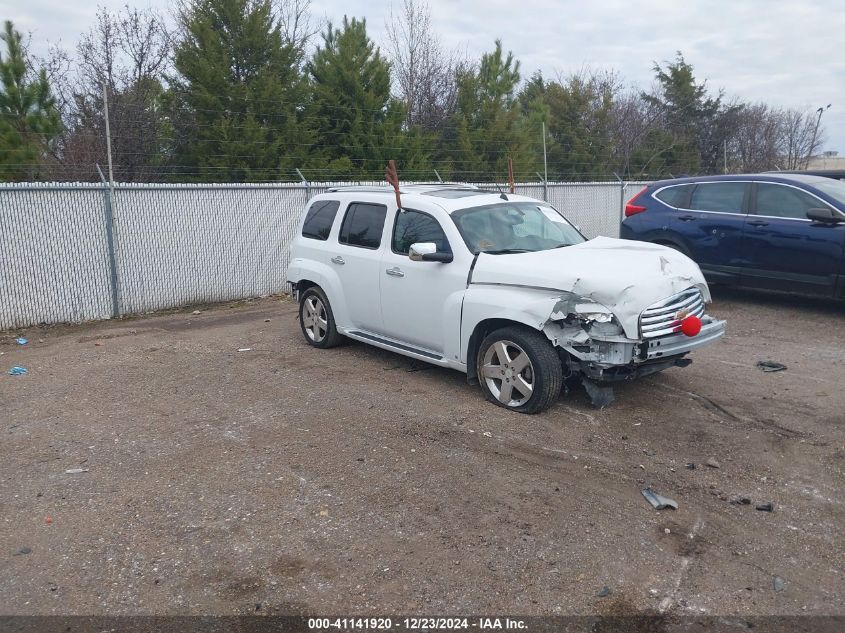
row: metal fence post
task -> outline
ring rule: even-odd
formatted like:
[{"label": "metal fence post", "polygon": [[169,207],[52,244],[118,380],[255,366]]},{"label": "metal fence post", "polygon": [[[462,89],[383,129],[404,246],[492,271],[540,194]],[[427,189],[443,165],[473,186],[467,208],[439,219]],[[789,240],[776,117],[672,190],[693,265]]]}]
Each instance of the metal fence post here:
[{"label": "metal fence post", "polygon": [[543,183],[543,200],[548,203],[548,183],[546,179],[539,172],[535,172],[540,179]]},{"label": "metal fence post", "polygon": [[612,173],[616,178],[619,183],[620,187],[620,224],[624,219],[625,199],[625,191],[626,185],[622,178],[615,172]]},{"label": "metal fence post", "polygon": [[112,319],[120,316],[118,297],[118,286],[116,262],[114,243],[114,224],[113,201],[113,183],[107,182],[99,165],[97,163],[96,167],[104,186],[105,227],[106,231],[108,256],[111,299],[112,308],[111,313]]},{"label": "metal fence post", "polygon": [[310,191],[311,193],[311,187],[310,183],[304,176],[301,171],[296,167],[295,170],[301,179],[301,180],[305,187],[306,191],[306,196],[309,201],[311,197]]}]

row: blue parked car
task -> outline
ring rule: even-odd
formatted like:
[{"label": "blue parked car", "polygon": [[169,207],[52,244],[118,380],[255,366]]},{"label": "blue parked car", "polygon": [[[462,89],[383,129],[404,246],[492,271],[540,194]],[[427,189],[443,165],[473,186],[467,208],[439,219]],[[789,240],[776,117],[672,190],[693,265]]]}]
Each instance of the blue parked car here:
[{"label": "blue parked car", "polygon": [[825,177],[797,174],[756,174],[684,178],[659,181],[645,187],[628,202],[621,228],[621,238],[664,244],[679,250],[697,262],[709,282],[845,299],[845,182]]}]

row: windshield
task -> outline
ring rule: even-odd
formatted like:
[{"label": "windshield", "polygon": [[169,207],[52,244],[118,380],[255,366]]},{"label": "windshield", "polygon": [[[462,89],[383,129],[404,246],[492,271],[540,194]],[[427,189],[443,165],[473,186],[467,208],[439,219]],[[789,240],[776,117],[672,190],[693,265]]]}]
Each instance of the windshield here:
[{"label": "windshield", "polygon": [[831,179],[829,181],[819,182],[814,182],[813,186],[834,199],[841,205],[845,206],[845,182]]},{"label": "windshield", "polygon": [[546,250],[581,243],[587,240],[567,220],[548,204],[537,202],[518,202],[514,201],[474,207],[453,212],[451,216],[469,249],[475,254],[482,252],[526,252]]}]

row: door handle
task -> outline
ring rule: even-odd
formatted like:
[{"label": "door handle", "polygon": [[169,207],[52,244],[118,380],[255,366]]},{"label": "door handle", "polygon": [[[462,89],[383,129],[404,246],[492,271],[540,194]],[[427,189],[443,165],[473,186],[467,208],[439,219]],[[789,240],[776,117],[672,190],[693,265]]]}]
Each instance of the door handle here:
[{"label": "door handle", "polygon": [[398,267],[394,267],[392,268],[386,269],[386,274],[392,276],[400,277],[404,277],[404,272],[400,269]]},{"label": "door handle", "polygon": [[696,216],[687,214],[689,215],[687,215],[679,216],[679,219],[683,221],[689,221],[697,219]]},{"label": "door handle", "polygon": [[336,256],[331,258],[331,262],[340,265],[346,264],[345,263],[344,259],[340,256]]},{"label": "door handle", "polygon": [[754,226],[765,226],[769,225],[769,222],[760,220],[752,220],[747,222],[749,223],[747,224]]}]

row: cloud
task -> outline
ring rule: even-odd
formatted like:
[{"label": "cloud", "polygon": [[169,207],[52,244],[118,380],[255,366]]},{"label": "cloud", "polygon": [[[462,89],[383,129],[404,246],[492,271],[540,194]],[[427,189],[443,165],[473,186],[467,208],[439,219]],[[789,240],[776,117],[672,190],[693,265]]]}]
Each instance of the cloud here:
[{"label": "cloud", "polygon": [[[687,0],[683,2],[660,0],[582,2],[578,0],[430,0],[433,24],[446,46],[465,49],[472,59],[491,49],[497,37],[520,61],[524,78],[541,69],[549,77],[574,72],[586,66],[616,69],[626,80],[647,88],[653,80],[652,63],[672,59],[680,49],[700,80],[706,79],[712,90],[723,88],[727,94],[749,101],[814,110],[821,105],[833,104],[823,119],[829,141],[826,147],[845,153],[845,57],[840,54],[845,17],[840,0],[818,0],[812,3],[781,0]],[[48,39],[72,48],[80,34],[93,24],[98,3],[69,3],[62,0],[0,0],[0,13],[14,20],[20,31],[33,31],[33,49],[37,49]],[[386,41],[384,22],[389,13],[389,0],[313,0],[312,10],[316,17],[327,16],[337,23],[344,14],[367,18],[369,33],[384,50]],[[167,11],[175,4],[164,0],[137,3]],[[118,10],[127,0],[99,0],[99,4]]]}]

